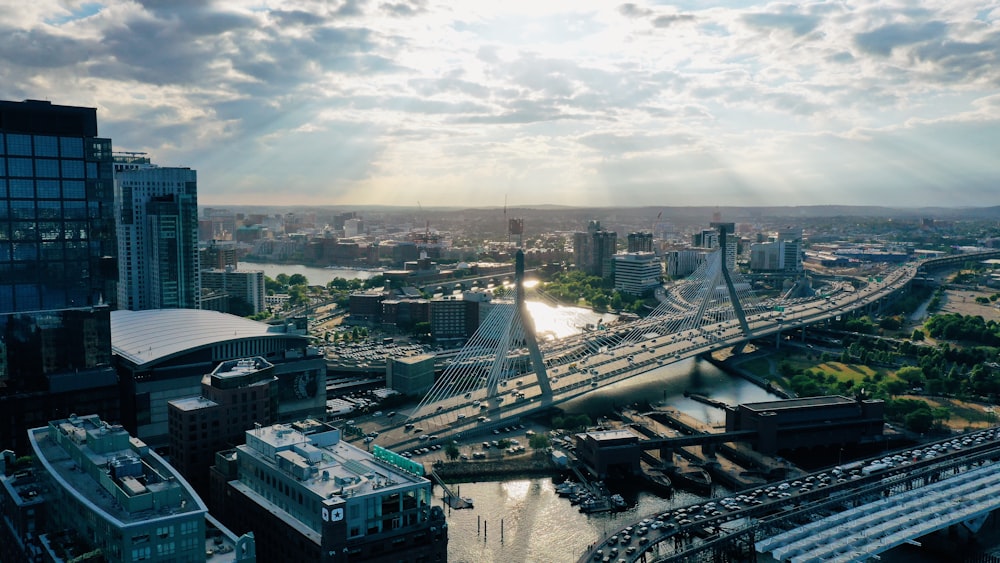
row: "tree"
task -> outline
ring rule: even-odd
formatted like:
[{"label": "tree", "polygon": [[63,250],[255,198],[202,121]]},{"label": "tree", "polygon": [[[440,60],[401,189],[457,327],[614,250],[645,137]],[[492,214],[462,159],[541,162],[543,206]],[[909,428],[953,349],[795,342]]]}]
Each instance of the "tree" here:
[{"label": "tree", "polygon": [[934,416],[930,408],[925,406],[911,412],[905,416],[905,424],[908,429],[914,432],[924,433],[930,430],[934,421]]},{"label": "tree", "polygon": [[282,273],[276,276],[275,280],[282,288],[289,286],[289,275]]},{"label": "tree", "polygon": [[302,274],[297,273],[290,276],[288,280],[288,284],[294,286],[304,285],[308,285],[308,281],[306,277]]},{"label": "tree", "polygon": [[509,448],[511,444],[509,439],[507,438],[501,438],[498,442],[497,448],[502,450],[505,449]]},{"label": "tree", "polygon": [[449,460],[453,461],[460,456],[460,451],[458,446],[454,443],[450,441],[445,447],[444,451]]},{"label": "tree", "polygon": [[538,433],[531,436],[529,440],[529,444],[532,449],[537,450],[541,450],[545,449],[549,447],[551,443],[549,438],[546,434],[542,433]]}]

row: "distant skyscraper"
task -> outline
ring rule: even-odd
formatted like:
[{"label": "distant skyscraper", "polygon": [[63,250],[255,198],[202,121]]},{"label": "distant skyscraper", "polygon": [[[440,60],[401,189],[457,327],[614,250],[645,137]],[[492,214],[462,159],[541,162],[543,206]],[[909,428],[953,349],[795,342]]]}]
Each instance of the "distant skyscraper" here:
[{"label": "distant skyscraper", "polygon": [[22,102],[0,101],[0,449],[7,447],[24,452],[27,446],[27,430],[73,412],[95,412],[113,420],[118,416],[116,377],[111,367],[110,310],[115,307],[117,278],[111,140],[98,138],[96,110],[29,100]]},{"label": "distant skyscraper", "polygon": [[119,305],[125,309],[200,308],[200,275],[198,245],[197,188],[196,172],[188,168],[163,168],[148,164],[123,169],[115,175],[115,193],[119,254]]},{"label": "distant skyscraper", "polygon": [[590,275],[603,277],[609,279],[613,274],[612,258],[617,253],[617,233],[613,231],[602,230],[599,220],[591,220],[588,225],[587,233],[578,232],[574,234],[574,251],[576,267]]},{"label": "distant skyscraper", "polygon": [[634,232],[628,234],[627,241],[627,252],[631,253],[638,252],[653,252],[653,234],[650,232]]}]

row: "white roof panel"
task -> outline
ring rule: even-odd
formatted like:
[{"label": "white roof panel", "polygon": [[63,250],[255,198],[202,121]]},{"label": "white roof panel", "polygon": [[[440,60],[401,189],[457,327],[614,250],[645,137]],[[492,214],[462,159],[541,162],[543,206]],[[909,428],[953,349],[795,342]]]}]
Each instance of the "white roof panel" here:
[{"label": "white roof panel", "polygon": [[158,309],[141,311],[119,310],[111,311],[111,335],[113,352],[137,365],[154,362],[185,351],[223,342],[261,336],[280,337],[294,337],[283,331],[283,327],[275,326],[222,312],[194,309]]}]

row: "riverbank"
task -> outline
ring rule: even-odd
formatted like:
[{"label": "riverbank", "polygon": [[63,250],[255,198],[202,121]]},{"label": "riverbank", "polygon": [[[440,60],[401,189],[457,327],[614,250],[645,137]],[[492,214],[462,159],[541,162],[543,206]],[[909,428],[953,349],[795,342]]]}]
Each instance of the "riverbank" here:
[{"label": "riverbank", "polygon": [[530,455],[496,460],[476,460],[440,462],[434,465],[434,471],[441,477],[445,479],[471,479],[494,480],[498,478],[526,477],[535,476],[553,476],[567,470],[556,466],[545,454],[539,453]]}]

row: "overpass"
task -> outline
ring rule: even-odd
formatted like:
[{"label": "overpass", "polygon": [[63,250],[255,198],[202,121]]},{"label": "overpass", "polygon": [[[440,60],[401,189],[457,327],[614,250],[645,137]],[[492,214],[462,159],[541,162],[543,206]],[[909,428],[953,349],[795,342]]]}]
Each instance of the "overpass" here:
[{"label": "overpass", "polygon": [[599,561],[614,549],[619,553],[611,560],[648,563],[670,561],[741,561],[772,560],[799,563],[827,561],[864,561],[904,543],[915,543],[916,538],[960,523],[975,533],[988,515],[1000,505],[1000,429],[988,429],[799,477],[741,493],[651,514],[614,532],[581,556],[578,562]]},{"label": "overpass", "polygon": [[[785,333],[858,312],[873,312],[904,290],[920,270],[1000,256],[1000,250],[982,253],[932,259],[918,263],[902,265],[856,290],[848,284],[837,285],[824,295],[809,299],[759,300],[750,293],[748,286],[735,275],[721,288],[721,253],[717,252],[688,281],[673,289],[652,315],[636,321],[551,342],[531,343],[530,322],[522,303],[498,304],[406,421],[371,426],[381,433],[378,444],[399,450],[446,441],[456,434],[484,433],[610,385],[695,356],[738,347],[751,340],[772,338],[779,345]],[[518,281],[519,300],[524,297]]]}]

